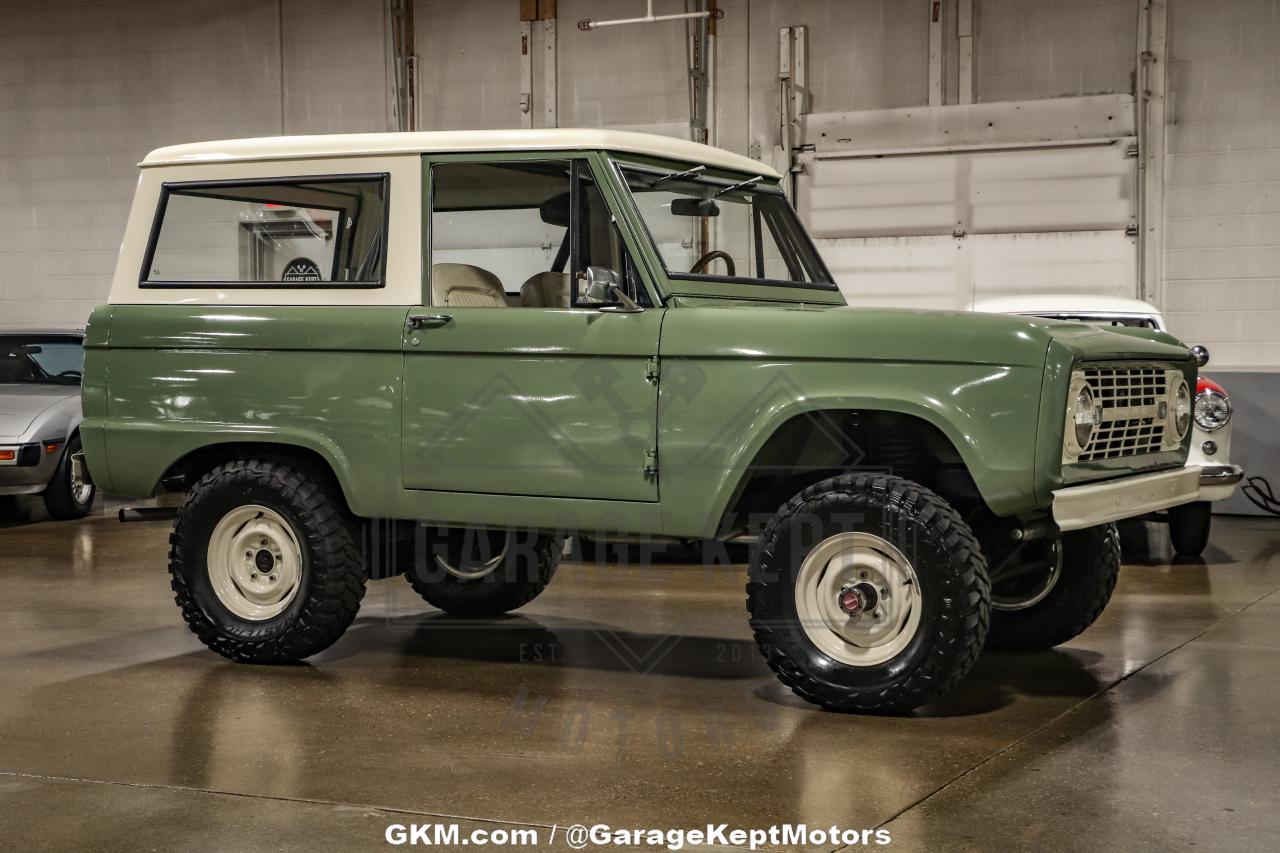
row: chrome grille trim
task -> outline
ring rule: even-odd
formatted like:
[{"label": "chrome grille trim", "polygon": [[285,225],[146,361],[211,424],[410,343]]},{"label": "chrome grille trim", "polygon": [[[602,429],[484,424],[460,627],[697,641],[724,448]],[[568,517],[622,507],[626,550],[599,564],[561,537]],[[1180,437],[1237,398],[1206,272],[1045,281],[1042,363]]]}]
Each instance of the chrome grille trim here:
[{"label": "chrome grille trim", "polygon": [[1159,452],[1164,448],[1169,420],[1168,414],[1169,368],[1162,366],[1145,365],[1132,367],[1118,366],[1089,366],[1080,371],[1093,394],[1101,415],[1086,447],[1072,462],[1086,462],[1135,456]]}]

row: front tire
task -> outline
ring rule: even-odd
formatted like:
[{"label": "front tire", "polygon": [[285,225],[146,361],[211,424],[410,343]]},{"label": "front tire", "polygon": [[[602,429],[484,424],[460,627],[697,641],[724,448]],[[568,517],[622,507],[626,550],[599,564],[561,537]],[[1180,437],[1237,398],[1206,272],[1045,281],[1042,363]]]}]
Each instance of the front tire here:
[{"label": "front tire", "polygon": [[81,441],[78,433],[69,439],[57,468],[43,495],[43,500],[50,515],[56,519],[67,520],[82,518],[89,514],[96,492],[96,486],[86,477],[82,479],[76,476],[72,458],[74,454],[81,451]]},{"label": "front tire", "polygon": [[1176,554],[1183,557],[1200,557],[1208,545],[1212,519],[1212,504],[1207,501],[1199,501],[1174,507],[1168,511],[1169,530],[1171,543]]},{"label": "front tire", "polygon": [[558,566],[563,540],[532,531],[494,530],[474,528],[448,528],[429,531],[427,546],[405,576],[411,586],[427,603],[452,615],[467,618],[494,617],[518,609],[536,598],[548,585]]},{"label": "front tire", "polygon": [[354,620],[365,590],[366,577],[357,543],[356,527],[335,484],[308,471],[266,459],[228,462],[205,474],[188,493],[171,531],[170,572],[175,599],[189,627],[207,647],[225,657],[242,662],[277,664],[302,660],[331,646]]},{"label": "front tire", "polygon": [[993,613],[988,643],[995,648],[1023,650],[1044,650],[1069,641],[1090,627],[1109,602],[1117,581],[1120,562],[1119,534],[1115,523],[1064,533],[1060,540],[1061,568],[1052,588],[1032,605],[1016,609],[999,610]]},{"label": "front tire", "polygon": [[806,489],[786,503],[768,523],[750,569],[746,600],[756,641],[769,667],[795,694],[826,709],[845,712],[906,713],[947,692],[969,672],[983,645],[989,621],[990,593],[985,560],[971,530],[944,499],[912,481],[877,473],[831,477]]}]

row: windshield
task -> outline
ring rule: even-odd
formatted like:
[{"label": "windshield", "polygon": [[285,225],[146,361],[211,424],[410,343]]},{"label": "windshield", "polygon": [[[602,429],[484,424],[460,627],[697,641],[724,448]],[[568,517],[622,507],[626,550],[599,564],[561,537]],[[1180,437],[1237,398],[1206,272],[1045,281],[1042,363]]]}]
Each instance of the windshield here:
[{"label": "windshield", "polygon": [[83,362],[83,351],[81,339],[73,336],[41,335],[0,335],[0,384],[80,385]]},{"label": "windshield", "polygon": [[625,167],[621,170],[671,280],[718,281],[834,289],[832,279],[783,194],[776,187],[766,186],[760,176],[723,179],[706,177],[698,166],[682,172]]}]

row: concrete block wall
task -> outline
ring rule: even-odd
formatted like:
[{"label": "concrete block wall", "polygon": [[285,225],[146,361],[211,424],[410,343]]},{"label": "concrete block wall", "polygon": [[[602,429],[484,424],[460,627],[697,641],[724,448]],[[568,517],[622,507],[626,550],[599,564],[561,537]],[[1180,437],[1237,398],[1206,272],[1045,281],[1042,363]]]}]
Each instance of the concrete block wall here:
[{"label": "concrete block wall", "polygon": [[520,126],[519,96],[520,90],[520,24],[517,4],[511,0],[418,0],[415,7],[415,47],[420,58],[419,127],[424,130],[507,128]]},{"label": "concrete block wall", "polygon": [[181,0],[125,0],[4,0],[0,5],[0,259],[0,325],[82,325],[92,307],[105,299],[137,175],[136,164],[152,148],[184,141],[298,132],[382,130],[387,127],[381,3],[377,0]]},{"label": "concrete block wall", "polygon": [[1132,76],[1135,69],[1138,7],[1134,0],[975,0],[975,24],[976,99],[980,101],[1006,101],[1132,91]]},{"label": "concrete block wall", "polygon": [[1212,353],[1214,370],[1280,370],[1280,51],[1280,9],[1270,0],[1218,0],[1212,4],[1174,0],[1170,12],[1168,127],[1166,133],[1166,218],[1163,304],[1172,330],[1183,338],[1205,344]]}]

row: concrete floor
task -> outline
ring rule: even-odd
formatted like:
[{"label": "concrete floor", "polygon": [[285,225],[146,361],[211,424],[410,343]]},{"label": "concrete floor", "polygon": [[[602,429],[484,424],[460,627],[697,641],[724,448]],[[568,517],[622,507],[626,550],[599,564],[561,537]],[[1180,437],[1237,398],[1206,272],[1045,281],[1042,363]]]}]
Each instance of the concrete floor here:
[{"label": "concrete floor", "polygon": [[711,822],[749,828],[784,822],[889,829],[895,850],[1275,850],[1280,816],[1280,522],[1219,518],[1205,563],[1169,565],[1163,531],[1151,530],[1152,553],[1125,565],[1116,597],[1097,625],[1065,649],[1034,655],[985,654],[971,676],[947,699],[908,718],[864,718],[818,712],[783,689],[758,659],[745,622],[742,567],[714,569],[667,564],[646,570],[565,564],[548,592],[516,617],[488,624],[458,622],[429,610],[400,579],[372,583],[360,617],[342,642],[306,665],[270,668],[231,664],[205,650],[180,622],[165,576],[166,522],[121,525],[108,516],[55,524],[34,511],[32,519],[0,525],[0,840],[11,850],[383,850],[387,824],[454,819],[473,826],[697,826]]}]

